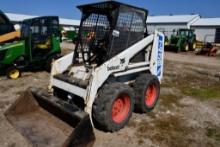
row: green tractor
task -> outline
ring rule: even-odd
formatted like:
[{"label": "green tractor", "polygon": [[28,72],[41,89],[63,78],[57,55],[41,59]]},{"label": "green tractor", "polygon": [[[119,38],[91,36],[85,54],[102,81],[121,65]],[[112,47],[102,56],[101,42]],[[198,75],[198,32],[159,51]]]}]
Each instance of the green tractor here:
[{"label": "green tractor", "polygon": [[54,59],[59,57],[61,52],[60,43],[60,36],[61,34],[59,28],[59,18],[56,16],[47,16],[24,20],[21,24],[20,35],[17,30],[16,32],[13,26],[10,22],[8,18],[2,13],[0,13],[0,71],[4,74],[6,74],[8,78],[12,79],[16,79],[21,76],[21,71],[25,69],[40,69],[44,68],[45,70],[50,71],[51,63]]},{"label": "green tractor", "polygon": [[180,29],[178,30],[176,35],[172,35],[170,39],[170,41],[166,48],[174,50],[177,52],[193,50],[197,49],[196,48],[196,36],[194,32],[194,30],[190,29]]},{"label": "green tractor", "polygon": [[64,36],[67,41],[71,41],[75,44],[78,37],[78,30],[74,29],[76,30],[69,30],[65,32]]}]

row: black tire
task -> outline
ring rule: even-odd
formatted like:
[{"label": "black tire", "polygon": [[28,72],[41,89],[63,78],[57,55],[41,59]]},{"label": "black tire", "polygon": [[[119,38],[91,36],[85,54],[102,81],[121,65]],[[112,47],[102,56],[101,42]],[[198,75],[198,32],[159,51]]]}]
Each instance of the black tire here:
[{"label": "black tire", "polygon": [[196,40],[194,40],[191,45],[190,49],[193,51],[197,50],[196,49]]},{"label": "black tire", "polygon": [[[158,78],[156,76],[148,74],[144,74],[137,77],[137,78],[134,84],[135,96],[135,111],[139,113],[146,113],[152,111],[156,105],[158,101],[160,92],[160,84]],[[154,93],[152,97],[151,95],[151,99],[149,102],[149,97],[145,97],[150,95],[147,95],[147,90],[152,87],[153,84],[154,85],[155,91],[151,92]]]},{"label": "black tire", "polygon": [[[20,76],[21,78],[21,72],[18,68],[14,66],[11,66],[7,68],[6,73],[8,79],[14,79],[14,80],[19,78]],[[14,76],[12,75],[14,72]]]},{"label": "black tire", "polygon": [[[102,87],[99,91],[98,96],[95,100],[93,106],[92,112],[95,125],[97,128],[105,131],[112,132],[117,131],[123,128],[129,121],[132,115],[134,108],[133,89],[132,89],[127,85],[119,83],[113,83],[111,84],[107,84]],[[122,101],[125,103],[129,104],[129,106],[125,104],[123,104],[123,110],[121,110],[119,115],[114,116],[116,114],[113,112],[118,111],[114,109],[116,104],[115,104],[120,98],[124,99],[124,97],[128,100],[129,98],[129,102]],[[116,120],[116,118],[120,118],[115,116],[123,116],[123,119],[120,119],[120,121]],[[124,113],[123,114],[123,115],[120,114]]]}]

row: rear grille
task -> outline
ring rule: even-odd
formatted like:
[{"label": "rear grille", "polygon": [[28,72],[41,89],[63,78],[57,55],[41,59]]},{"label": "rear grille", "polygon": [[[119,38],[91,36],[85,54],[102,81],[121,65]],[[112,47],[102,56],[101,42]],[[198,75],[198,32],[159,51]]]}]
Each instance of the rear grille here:
[{"label": "rear grille", "polygon": [[3,60],[5,58],[6,50],[2,50],[4,51],[0,51],[0,60]]}]

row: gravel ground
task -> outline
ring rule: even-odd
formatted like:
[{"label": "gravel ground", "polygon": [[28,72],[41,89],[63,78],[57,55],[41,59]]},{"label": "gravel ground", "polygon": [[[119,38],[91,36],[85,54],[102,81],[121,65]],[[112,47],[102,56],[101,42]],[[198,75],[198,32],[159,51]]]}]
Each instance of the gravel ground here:
[{"label": "gravel ground", "polygon": [[[96,141],[94,145],[96,147],[113,147],[117,146],[124,147],[177,147],[184,147],[188,146],[197,147],[220,147],[220,84],[218,80],[214,75],[220,72],[220,63],[218,58],[213,58],[183,53],[179,54],[171,53],[167,52],[166,55],[164,79],[162,83],[161,94],[160,99],[157,106],[153,112],[146,114],[138,114],[134,113],[128,125],[123,129],[115,133],[105,133],[95,129]],[[49,74],[45,72],[25,72],[22,78],[14,81],[6,79],[3,75],[0,78],[0,147],[26,147],[31,146],[8,122],[3,114],[8,107],[14,102],[24,90],[31,86],[35,86],[47,88],[49,78]],[[72,44],[66,43],[61,44],[66,54],[75,47]]]}]

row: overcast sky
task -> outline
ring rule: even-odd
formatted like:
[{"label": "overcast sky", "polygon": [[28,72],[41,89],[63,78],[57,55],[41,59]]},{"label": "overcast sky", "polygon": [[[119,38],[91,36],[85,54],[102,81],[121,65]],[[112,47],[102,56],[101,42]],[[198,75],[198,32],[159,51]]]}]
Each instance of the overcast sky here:
[{"label": "overcast sky", "polygon": [[[43,15],[57,15],[61,17],[67,18],[78,19],[80,18],[80,13],[76,7],[77,5],[89,3],[101,1],[102,0],[1,0],[0,9],[5,12],[19,13],[23,14],[34,15],[42,16]],[[204,17],[220,17],[220,0],[118,0],[118,1],[145,8],[149,10],[150,15],[159,15],[180,14],[200,14]]]}]

